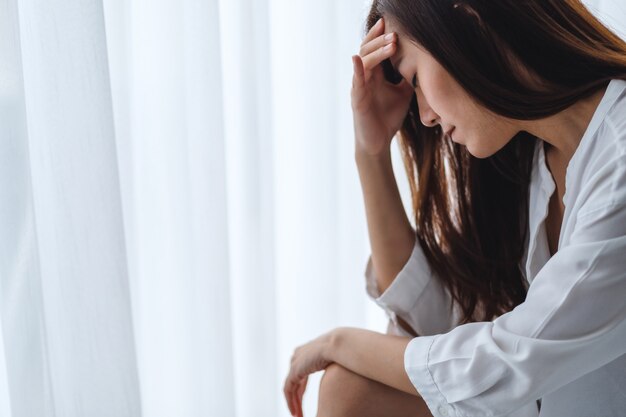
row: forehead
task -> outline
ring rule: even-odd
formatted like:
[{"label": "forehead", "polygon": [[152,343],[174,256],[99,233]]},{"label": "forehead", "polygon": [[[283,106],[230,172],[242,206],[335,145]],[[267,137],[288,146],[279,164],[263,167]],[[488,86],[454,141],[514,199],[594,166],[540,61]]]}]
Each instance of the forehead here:
[{"label": "forehead", "polygon": [[396,48],[396,52],[390,59],[391,62],[396,71],[400,62],[407,56],[411,54],[411,50],[416,47],[415,43],[402,33],[400,26],[395,23],[392,19],[386,18],[385,21],[385,34],[392,33],[396,33],[397,37]]},{"label": "forehead", "polygon": [[396,47],[396,53],[389,58],[394,68],[398,69],[398,64],[404,52],[404,48],[402,44],[402,40],[403,36],[398,31],[398,27],[393,20],[389,19],[390,18],[385,18],[385,28],[384,33],[387,34],[395,32],[397,36]]}]

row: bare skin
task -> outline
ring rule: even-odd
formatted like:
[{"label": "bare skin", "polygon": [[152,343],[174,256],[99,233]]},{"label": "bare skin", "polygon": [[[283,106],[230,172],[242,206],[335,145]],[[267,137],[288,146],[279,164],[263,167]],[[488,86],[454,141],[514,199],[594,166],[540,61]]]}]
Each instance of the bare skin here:
[{"label": "bare skin", "polygon": [[548,215],[546,219],[546,229],[550,256],[552,256],[557,252],[561,226],[565,208],[563,202],[563,198],[565,191],[565,173],[567,165],[561,160],[556,159],[558,155],[554,152],[553,148],[546,147],[546,159],[548,167],[551,172],[556,185],[556,189],[550,199]]},{"label": "bare skin", "polygon": [[322,379],[319,393],[317,417],[413,417],[431,417],[432,415],[425,403],[421,398],[400,391],[352,372],[336,364],[332,364],[326,370]]},{"label": "bare skin", "polygon": [[355,62],[355,69],[359,64],[363,81],[353,80],[362,83],[362,88],[353,87],[352,96],[355,133],[355,156],[364,198],[373,267],[376,274],[379,292],[383,292],[390,284],[409,258],[415,243],[415,234],[404,209],[392,167],[391,160],[390,146],[393,137],[399,129],[408,109],[413,90],[406,82],[396,86],[386,82],[379,64],[390,53],[395,52],[397,35],[392,32],[383,37],[384,21],[380,20],[372,29],[363,40],[360,50],[359,62]]}]

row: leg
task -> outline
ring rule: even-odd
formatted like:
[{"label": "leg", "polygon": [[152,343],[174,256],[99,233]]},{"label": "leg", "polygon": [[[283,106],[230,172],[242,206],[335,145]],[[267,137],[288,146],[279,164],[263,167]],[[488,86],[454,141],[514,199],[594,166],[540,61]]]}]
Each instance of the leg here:
[{"label": "leg", "polygon": [[318,413],[316,417],[432,417],[428,408],[421,398],[408,394],[356,374],[334,363],[327,368],[322,378],[319,394]]}]

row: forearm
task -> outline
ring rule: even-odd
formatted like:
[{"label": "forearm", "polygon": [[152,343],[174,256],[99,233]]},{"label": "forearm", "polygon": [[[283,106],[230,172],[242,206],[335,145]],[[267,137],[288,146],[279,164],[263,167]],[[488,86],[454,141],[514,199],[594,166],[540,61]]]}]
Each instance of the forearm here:
[{"label": "forearm", "polygon": [[382,293],[391,283],[409,259],[415,243],[415,234],[404,209],[392,167],[390,150],[379,156],[373,156],[361,153],[357,149],[356,158],[364,199],[367,222],[372,254],[372,263],[377,277],[379,289]]},{"label": "forearm", "polygon": [[339,328],[331,332],[326,355],[328,360],[338,364],[355,373],[410,394],[420,396],[410,381],[404,367],[404,354],[406,347],[411,339],[406,337],[383,334],[363,329],[349,328]]}]

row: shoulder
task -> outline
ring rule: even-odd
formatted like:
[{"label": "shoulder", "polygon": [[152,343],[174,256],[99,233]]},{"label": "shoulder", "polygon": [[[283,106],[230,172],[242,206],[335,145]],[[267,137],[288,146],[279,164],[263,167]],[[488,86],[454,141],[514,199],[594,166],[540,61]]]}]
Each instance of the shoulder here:
[{"label": "shoulder", "polygon": [[565,239],[584,240],[590,239],[601,240],[626,235],[626,81],[612,80],[578,148],[567,169],[564,203],[566,208],[563,229]]},{"label": "shoulder", "polygon": [[606,113],[600,122],[596,134],[598,145],[605,148],[606,151],[610,151],[614,157],[617,157],[626,155],[626,80],[613,80],[610,85],[606,95],[611,95],[610,100],[606,105],[607,106]]},{"label": "shoulder", "polygon": [[613,80],[610,84],[574,156],[568,165],[566,180],[566,204],[575,207],[583,213],[609,204],[626,203],[626,81],[620,80]]}]

